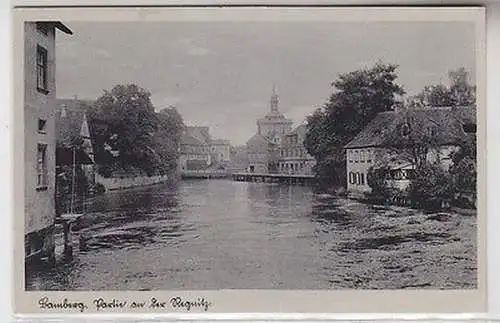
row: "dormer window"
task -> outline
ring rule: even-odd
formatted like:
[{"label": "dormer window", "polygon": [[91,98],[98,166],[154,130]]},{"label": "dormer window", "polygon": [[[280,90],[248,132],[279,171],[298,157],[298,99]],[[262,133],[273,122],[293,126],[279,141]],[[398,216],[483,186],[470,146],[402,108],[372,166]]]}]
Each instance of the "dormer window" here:
[{"label": "dormer window", "polygon": [[463,129],[465,133],[470,134],[476,133],[477,128],[476,124],[468,123],[463,125]]}]

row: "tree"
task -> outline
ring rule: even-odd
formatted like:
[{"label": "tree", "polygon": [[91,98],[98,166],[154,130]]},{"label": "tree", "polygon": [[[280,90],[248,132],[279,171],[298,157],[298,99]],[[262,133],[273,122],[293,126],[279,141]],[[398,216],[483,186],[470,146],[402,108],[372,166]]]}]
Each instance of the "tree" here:
[{"label": "tree", "polygon": [[[90,114],[92,119],[99,120],[94,132],[96,143],[96,158],[99,162],[110,163],[118,169],[132,171],[137,170],[152,174],[156,166],[157,157],[153,147],[153,136],[158,123],[150,97],[150,93],[134,84],[127,85],[117,85],[110,91],[106,91],[95,103]],[[109,148],[120,154],[110,159]]]},{"label": "tree", "polygon": [[409,99],[409,105],[412,107],[422,107],[429,106],[433,107],[444,106],[471,106],[476,104],[476,86],[470,83],[470,76],[468,71],[464,67],[448,72],[449,87],[442,84],[427,86],[417,95]]},{"label": "tree", "polygon": [[417,207],[430,208],[440,208],[443,204],[451,201],[453,197],[453,187],[451,184],[450,174],[437,164],[426,163],[419,168],[415,174],[414,178],[411,181],[408,190],[408,195],[413,205]]},{"label": "tree", "polygon": [[316,159],[317,163],[315,170],[318,176],[326,180],[329,184],[334,183],[340,185],[345,185],[345,155],[343,147],[351,140],[380,112],[392,110],[398,96],[405,93],[402,87],[396,83],[397,77],[397,65],[385,64],[380,62],[371,68],[363,69],[340,75],[338,79],[332,83],[334,90],[327,103],[307,118],[308,131],[304,143],[308,152]]},{"label": "tree", "polygon": [[161,174],[165,174],[172,170],[176,169],[178,157],[180,153],[179,150],[181,138],[184,128],[184,124],[181,116],[175,107],[170,107],[161,110],[157,115],[158,122],[158,126],[154,136],[154,144],[155,150],[158,154],[159,158],[159,169]]}]

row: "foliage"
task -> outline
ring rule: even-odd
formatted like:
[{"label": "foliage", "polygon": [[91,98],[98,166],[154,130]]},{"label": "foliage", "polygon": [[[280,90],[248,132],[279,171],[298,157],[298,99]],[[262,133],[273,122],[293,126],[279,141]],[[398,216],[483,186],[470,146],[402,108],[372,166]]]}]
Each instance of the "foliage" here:
[{"label": "foliage", "polygon": [[317,160],[315,171],[318,176],[338,185],[345,185],[345,154],[342,148],[351,140],[380,112],[391,110],[396,101],[396,96],[405,94],[403,88],[396,83],[397,76],[396,71],[398,66],[379,62],[371,68],[363,69],[340,75],[338,79],[332,83],[334,90],[327,103],[307,118],[308,131],[304,143],[308,152]]},{"label": "foliage", "polygon": [[470,76],[464,67],[448,72],[448,77],[450,85],[446,86],[442,84],[427,86],[418,94],[409,100],[409,105],[412,107],[420,107],[431,106],[435,107],[440,106],[468,106],[475,105],[476,101],[476,86],[470,83]]},{"label": "foliage", "polygon": [[459,200],[461,195],[467,195],[473,202],[469,203],[468,199],[462,203],[464,207],[474,207],[474,202],[477,197],[477,164],[476,159],[477,149],[475,136],[468,138],[461,143],[459,149],[452,156],[452,160],[453,162],[449,170],[452,178],[452,184],[456,196]]},{"label": "foliage", "polygon": [[389,198],[391,194],[391,188],[388,182],[388,178],[390,171],[390,166],[373,167],[373,166],[369,168],[367,175],[367,183],[369,187],[370,185],[371,191],[370,195],[385,200]]},{"label": "foliage", "polygon": [[118,85],[109,91],[105,91],[103,95],[96,101],[89,114],[92,119],[96,162],[99,166],[97,171],[107,178],[117,171],[126,173],[151,175],[164,174],[168,171],[175,168],[178,155],[178,147],[183,126],[182,119],[178,112],[173,108],[164,109],[156,113],[150,97],[150,93],[134,84]]},{"label": "foliage", "polygon": [[177,168],[177,161],[180,153],[178,149],[181,141],[181,138],[184,127],[182,117],[174,106],[162,110],[157,114],[158,122],[158,126],[153,138],[154,146],[159,158],[158,163],[159,172],[163,175]]},{"label": "foliage", "polygon": [[445,171],[442,167],[436,164],[426,163],[425,164],[416,169],[415,176],[411,181],[408,190],[408,196],[414,206],[425,208],[440,208],[443,202],[446,203],[451,201],[453,197],[453,190],[452,181],[449,172]]}]

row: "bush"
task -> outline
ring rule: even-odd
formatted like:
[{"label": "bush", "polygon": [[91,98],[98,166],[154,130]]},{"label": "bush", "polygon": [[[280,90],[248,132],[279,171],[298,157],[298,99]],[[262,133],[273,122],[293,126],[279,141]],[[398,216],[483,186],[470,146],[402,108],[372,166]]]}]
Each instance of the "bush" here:
[{"label": "bush", "polygon": [[95,194],[103,194],[106,190],[103,184],[99,183],[96,183],[95,186]]},{"label": "bush", "polygon": [[388,182],[388,178],[390,169],[388,166],[383,166],[379,167],[372,167],[368,170],[367,177],[367,185],[371,187],[371,192],[367,193],[367,197],[373,200],[384,202],[391,200],[393,196],[397,193],[395,189],[390,186]]},{"label": "bush", "polygon": [[452,200],[454,193],[451,175],[438,165],[431,164],[427,163],[417,169],[408,189],[408,196],[413,206],[417,207],[434,209],[438,209],[442,207],[443,203],[448,203]]}]

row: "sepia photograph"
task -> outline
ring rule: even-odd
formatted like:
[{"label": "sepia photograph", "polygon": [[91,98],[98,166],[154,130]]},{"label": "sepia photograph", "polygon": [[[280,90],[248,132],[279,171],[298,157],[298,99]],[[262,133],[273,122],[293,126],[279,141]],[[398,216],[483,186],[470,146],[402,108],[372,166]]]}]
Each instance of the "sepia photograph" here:
[{"label": "sepia photograph", "polygon": [[47,292],[274,290],[312,291],[413,290],[477,291],[480,286],[480,154],[482,65],[478,63],[478,25],[475,20],[361,19],[279,19],[178,19],[134,20],[36,19],[23,21],[22,81],[23,111],[23,163],[24,291]]}]

